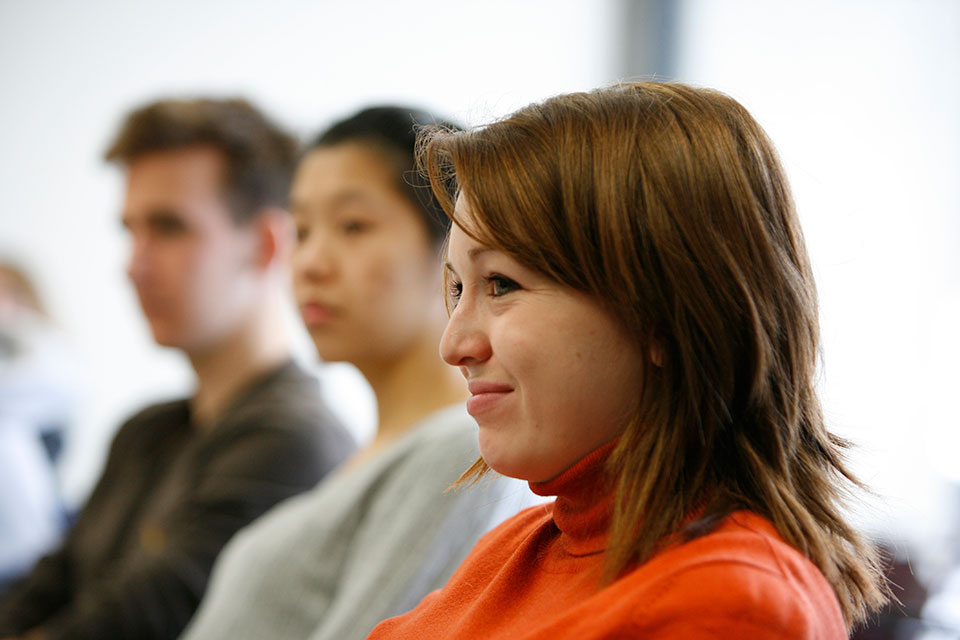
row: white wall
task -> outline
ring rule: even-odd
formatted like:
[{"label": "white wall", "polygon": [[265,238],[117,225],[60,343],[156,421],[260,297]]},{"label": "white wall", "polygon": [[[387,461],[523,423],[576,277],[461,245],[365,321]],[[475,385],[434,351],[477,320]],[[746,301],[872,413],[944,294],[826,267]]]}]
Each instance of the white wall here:
[{"label": "white wall", "polygon": [[851,457],[864,479],[882,495],[860,517],[875,533],[928,545],[927,551],[947,551],[942,535],[958,515],[948,490],[960,481],[960,423],[954,403],[960,389],[960,339],[960,60],[960,3],[940,0],[808,0],[799,4],[758,0],[689,0],[682,13],[681,27],[687,38],[678,69],[684,80],[724,89],[753,112],[778,146],[793,185],[820,291],[824,360],[822,387],[829,426],[859,445]]},{"label": "white wall", "polygon": [[[77,426],[84,438],[69,460],[67,488],[74,501],[83,496],[98,469],[103,445],[123,415],[148,400],[188,388],[190,378],[178,357],[153,347],[122,272],[125,241],[119,230],[120,176],[98,160],[120,117],[134,105],[168,93],[246,94],[304,135],[370,101],[405,100],[435,108],[474,123],[507,113],[517,106],[558,92],[600,86],[617,78],[618,0],[523,0],[388,2],[174,0],[149,4],[117,0],[63,1],[0,0],[0,254],[16,253],[34,269],[52,308],[88,363],[90,396]],[[951,397],[956,396],[960,305],[960,4],[949,0],[812,0],[796,3],[762,0],[686,0],[680,13],[679,79],[723,89],[742,101],[765,126],[781,151],[796,193],[821,292],[825,364],[822,388],[830,426],[857,441],[856,467],[884,496],[863,519],[872,529],[926,541],[941,535],[956,508],[943,500],[948,474],[958,481],[960,431]],[[343,409],[361,433],[373,419],[366,397],[348,373],[329,376]]]},{"label": "white wall", "polygon": [[[614,5],[607,1],[549,0],[450,2],[303,1],[181,0],[150,3],[119,0],[66,1],[2,0],[0,4],[0,229],[0,255],[19,257],[35,274],[53,312],[73,340],[88,368],[88,396],[67,461],[65,488],[72,502],[82,499],[99,470],[104,446],[122,417],[145,402],[189,389],[190,377],[178,355],[153,347],[122,269],[127,244],[118,224],[123,178],[99,159],[122,115],[140,103],[167,94],[244,94],[302,135],[312,134],[330,121],[372,101],[403,101],[424,105],[470,122],[480,122],[549,95],[608,83],[612,64],[605,40]],[[327,378],[333,401],[361,434],[368,430],[374,415],[356,377],[341,369]]]}]

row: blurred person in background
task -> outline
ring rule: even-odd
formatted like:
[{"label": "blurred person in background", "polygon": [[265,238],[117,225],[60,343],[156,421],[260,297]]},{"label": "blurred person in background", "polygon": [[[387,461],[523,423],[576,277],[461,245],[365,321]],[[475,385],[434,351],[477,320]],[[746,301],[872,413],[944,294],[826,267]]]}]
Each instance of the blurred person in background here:
[{"label": "blurred person in background", "polygon": [[476,428],[463,406],[467,391],[462,379],[439,359],[437,347],[445,321],[439,267],[440,248],[448,222],[415,168],[416,124],[438,124],[435,116],[408,108],[389,106],[366,109],[332,126],[313,142],[296,171],[290,202],[299,237],[293,259],[294,287],[302,318],[322,360],[351,362],[362,372],[376,393],[378,426],[374,440],[316,490],[283,503],[235,537],[218,560],[208,592],[184,636],[190,640],[294,639],[345,640],[365,637],[378,621],[410,609],[427,593],[443,584],[478,538],[492,526],[531,502],[532,496],[522,483],[501,478],[482,485],[476,492],[444,492],[477,455]]},{"label": "blurred person in background", "polygon": [[56,467],[65,433],[78,400],[79,373],[75,359],[67,342],[50,320],[31,281],[24,271],[12,263],[0,261],[0,593],[14,579],[29,569],[38,558],[56,543],[66,521],[57,481]]},{"label": "blurred person in background", "polygon": [[311,487],[353,451],[353,441],[322,404],[317,381],[295,366],[282,320],[294,226],[285,208],[296,151],[296,142],[243,100],[167,100],[145,106],[129,115],[105,157],[126,169],[126,192],[122,220],[133,242],[127,270],[156,343],[183,351],[197,376],[192,397],[147,407],[124,423],[114,439],[103,472],[83,510],[59,549],[44,559],[0,601],[0,634],[36,638],[175,638],[200,602],[215,557],[231,535],[277,502]]},{"label": "blurred person in background", "polygon": [[532,491],[557,500],[513,517],[481,540],[449,582],[408,614],[380,623],[370,639],[721,638],[839,640],[887,600],[876,551],[845,518],[844,501],[857,483],[843,460],[844,443],[824,425],[815,383],[819,326],[812,270],[784,172],[767,135],[741,105],[719,92],[666,83],[628,83],[590,92],[557,96],[470,132],[436,132],[424,140],[424,162],[435,192],[453,219],[446,256],[450,317],[440,347],[443,357],[469,380],[482,455],[464,479],[481,477],[488,469],[529,481]]}]

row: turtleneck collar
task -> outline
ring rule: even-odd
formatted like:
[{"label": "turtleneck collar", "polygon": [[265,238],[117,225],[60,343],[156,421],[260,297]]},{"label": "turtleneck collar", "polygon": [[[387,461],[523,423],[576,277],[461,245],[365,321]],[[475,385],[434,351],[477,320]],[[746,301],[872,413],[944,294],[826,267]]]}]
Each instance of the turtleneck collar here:
[{"label": "turtleneck collar", "polygon": [[536,494],[542,496],[556,496],[552,514],[554,522],[561,533],[560,541],[565,552],[573,556],[583,556],[601,553],[606,549],[613,506],[613,479],[606,473],[606,461],[618,441],[614,440],[593,451],[556,477],[546,482],[529,482],[530,489]]}]

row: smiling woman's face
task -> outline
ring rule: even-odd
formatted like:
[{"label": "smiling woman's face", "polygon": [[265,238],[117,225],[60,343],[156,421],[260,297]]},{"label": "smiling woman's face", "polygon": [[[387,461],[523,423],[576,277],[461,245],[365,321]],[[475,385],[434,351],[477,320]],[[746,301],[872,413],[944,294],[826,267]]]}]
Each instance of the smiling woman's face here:
[{"label": "smiling woman's face", "polygon": [[[526,268],[505,253],[479,244],[454,224],[450,234],[447,261],[451,315],[441,342],[441,355],[447,363],[459,367],[472,391],[466,407],[479,425],[479,447],[486,463],[500,474],[537,482],[552,479],[590,452],[621,434],[633,410],[640,389],[642,365],[640,348],[595,298],[566,287]],[[464,198],[457,200],[457,220],[470,220]]]}]

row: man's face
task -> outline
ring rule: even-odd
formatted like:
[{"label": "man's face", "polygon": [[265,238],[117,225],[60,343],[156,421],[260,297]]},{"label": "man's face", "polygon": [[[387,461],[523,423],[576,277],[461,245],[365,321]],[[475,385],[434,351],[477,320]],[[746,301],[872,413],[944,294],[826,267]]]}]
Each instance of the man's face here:
[{"label": "man's face", "polygon": [[216,346],[239,328],[256,303],[254,254],[256,249],[255,225],[237,226],[230,217],[222,190],[224,161],[218,151],[208,147],[199,146],[147,154],[129,163],[123,222],[130,234],[132,242],[127,271],[157,343],[191,352],[200,352]]}]

